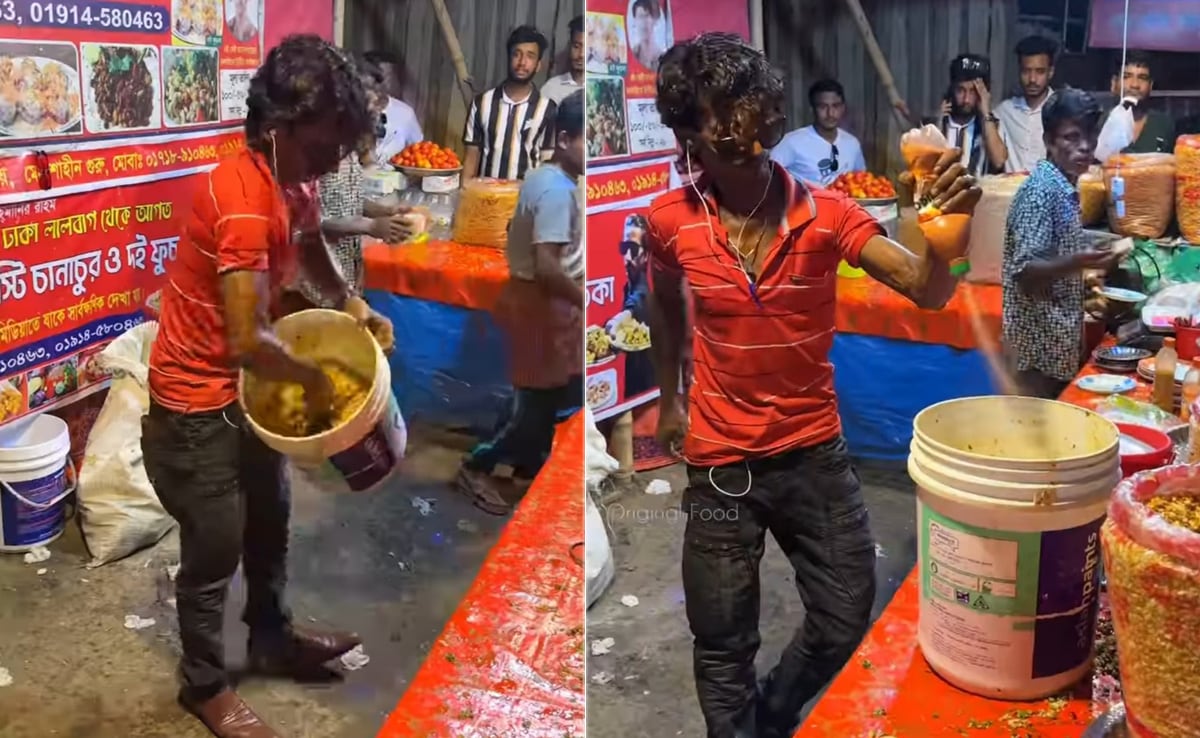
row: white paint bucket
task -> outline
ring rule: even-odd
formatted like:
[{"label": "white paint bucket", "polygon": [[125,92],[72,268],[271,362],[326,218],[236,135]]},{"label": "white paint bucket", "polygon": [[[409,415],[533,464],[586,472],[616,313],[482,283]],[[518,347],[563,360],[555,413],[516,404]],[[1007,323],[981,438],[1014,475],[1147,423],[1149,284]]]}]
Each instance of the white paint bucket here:
[{"label": "white paint bucket", "polygon": [[359,492],[373,489],[390,477],[405,456],[406,431],[403,419],[390,387],[390,368],[386,357],[371,335],[345,313],[331,310],[306,310],[284,317],[274,325],[275,332],[297,355],[318,361],[334,360],[372,381],[368,396],[357,413],[341,425],[319,434],[301,438],[278,436],[255,422],[254,397],[264,395],[255,390],[255,380],[243,373],[239,383],[240,400],[250,426],[267,446],[289,457],[295,465],[311,477],[322,482],[343,481],[350,491]]},{"label": "white paint bucket", "polygon": [[920,596],[918,640],[927,661],[940,676],[961,689],[990,698],[1014,700],[1041,699],[1072,685],[1091,670],[1100,576],[1099,534],[1111,491],[1120,480],[1119,430],[1103,416],[1070,404],[1024,397],[993,396],[957,399],[933,405],[916,415],[908,471],[917,485],[918,557]]},{"label": "white paint bucket", "polygon": [[74,469],[68,476],[70,441],[67,423],[59,418],[43,413],[31,421],[12,428],[0,428],[0,552],[22,552],[52,542],[62,534],[66,526],[65,501],[74,491]]}]

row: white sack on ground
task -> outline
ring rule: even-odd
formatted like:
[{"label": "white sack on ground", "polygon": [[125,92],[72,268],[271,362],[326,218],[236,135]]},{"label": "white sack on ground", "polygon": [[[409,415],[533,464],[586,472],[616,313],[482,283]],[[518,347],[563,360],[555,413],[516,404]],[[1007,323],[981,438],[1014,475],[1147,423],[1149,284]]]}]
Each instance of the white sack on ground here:
[{"label": "white sack on ground", "polygon": [[147,477],[141,449],[141,420],[150,405],[147,380],[149,352],[158,331],[157,322],[147,322],[131,329],[113,341],[99,356],[100,366],[113,374],[111,388],[87,441],[83,465],[78,478],[79,511],[83,533],[91,558],[88,567],[94,567],[118,560],[159,541],[176,524],[162,507]]},{"label": "white sack on ground", "polygon": [[619,468],[619,462],[607,453],[607,445],[603,436],[597,428],[591,412],[585,407],[583,411],[585,424],[585,478],[587,483],[586,506],[585,551],[586,607],[590,607],[612,583],[615,569],[612,551],[605,522],[592,496],[606,477]]}]

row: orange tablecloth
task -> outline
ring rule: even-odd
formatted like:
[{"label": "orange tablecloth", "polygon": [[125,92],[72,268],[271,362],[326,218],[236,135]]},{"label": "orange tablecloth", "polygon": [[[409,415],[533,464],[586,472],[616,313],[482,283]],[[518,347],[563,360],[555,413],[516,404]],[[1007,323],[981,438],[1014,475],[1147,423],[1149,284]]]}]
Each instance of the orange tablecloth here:
[{"label": "orange tablecloth", "polygon": [[873,736],[903,738],[1078,738],[1093,717],[1089,679],[1069,698],[1061,702],[1017,703],[989,700],[959,691],[932,672],[917,647],[918,584],[916,571],[910,574],[842,673],[838,676],[797,733],[794,738],[868,738]]},{"label": "orange tablecloth", "polygon": [[[1007,738],[1077,738],[1097,713],[1090,696],[1090,679],[1081,683],[1066,702],[1053,708],[1048,700],[1035,703],[1018,703],[989,700],[960,691],[934,674],[920,653],[917,643],[919,586],[916,571],[909,574],[844,671],[835,680],[794,738],[857,738],[861,736],[893,736]],[[1081,390],[1071,384],[1059,399],[1091,409],[1104,397]],[[1151,385],[1135,375],[1139,386],[1126,396],[1148,401]],[[1089,361],[1078,376],[1101,372]],[[1025,712],[1034,714],[1025,728]]]},{"label": "orange tablecloth", "polygon": [[503,250],[444,242],[395,246],[372,242],[364,245],[364,288],[386,291],[391,293],[473,309],[491,311],[510,276]]},{"label": "orange tablecloth", "polygon": [[520,736],[524,738],[559,738],[584,735],[584,571],[582,566],[584,533],[583,417],[578,413],[559,428],[551,456],[489,554],[475,580],[408,689],[378,734],[378,738],[459,738],[465,736]]},{"label": "orange tablecloth", "polygon": [[836,325],[839,332],[877,336],[902,340],[947,345],[961,349],[975,349],[980,345],[968,311],[966,293],[970,292],[978,306],[983,327],[989,340],[998,341],[1001,333],[1001,286],[962,284],[944,309],[937,311],[919,309],[908,300],[870,277],[851,279],[838,277],[836,315]]}]

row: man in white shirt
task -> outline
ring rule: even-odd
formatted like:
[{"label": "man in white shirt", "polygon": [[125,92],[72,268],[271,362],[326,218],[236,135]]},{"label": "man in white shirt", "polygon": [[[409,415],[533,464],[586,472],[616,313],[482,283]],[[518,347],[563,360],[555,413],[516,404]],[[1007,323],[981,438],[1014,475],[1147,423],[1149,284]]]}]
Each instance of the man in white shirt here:
[{"label": "man in white shirt", "polygon": [[844,89],[836,80],[822,80],[813,84],[809,91],[809,100],[814,116],[814,124],[788,133],[771,151],[771,158],[785,168],[797,179],[819,186],[829,186],[841,173],[867,170],[859,139],[839,127],[845,111]]},{"label": "man in white shirt", "polygon": [[1032,172],[1037,163],[1046,157],[1041,111],[1042,107],[1053,93],[1051,88],[1058,45],[1054,40],[1039,35],[1024,38],[1016,45],[1022,94],[1002,101],[994,112],[1000,122],[1007,158],[1004,168],[1006,172]]},{"label": "man in white shirt", "polygon": [[387,105],[380,117],[380,123],[383,129],[376,143],[374,162],[377,166],[387,166],[392,158],[408,146],[424,140],[422,129],[413,108],[399,98],[403,95],[404,83],[404,65],[395,55],[385,51],[369,51],[363,57],[378,70],[378,75],[389,96]]},{"label": "man in white shirt", "polygon": [[577,16],[570,21],[568,26],[570,41],[569,53],[570,71],[550,78],[542,87],[542,95],[551,100],[555,105],[559,105],[569,95],[578,90],[582,89],[585,71],[584,38],[583,16]]}]

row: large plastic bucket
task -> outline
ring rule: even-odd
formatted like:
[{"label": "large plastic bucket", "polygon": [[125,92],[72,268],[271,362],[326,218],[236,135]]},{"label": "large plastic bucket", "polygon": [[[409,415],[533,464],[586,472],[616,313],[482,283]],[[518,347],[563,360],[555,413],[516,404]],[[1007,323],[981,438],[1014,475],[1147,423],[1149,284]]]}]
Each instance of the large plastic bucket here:
[{"label": "large plastic bucket", "polygon": [[64,532],[66,521],[66,500],[74,490],[74,473],[68,475],[70,443],[68,426],[64,420],[47,414],[42,414],[16,428],[0,428],[0,552],[22,552],[52,542]]},{"label": "large plastic bucket", "polygon": [[341,425],[322,433],[306,437],[283,437],[263,428],[255,419],[255,398],[263,394],[255,379],[243,372],[239,385],[241,402],[251,427],[267,446],[289,457],[295,465],[311,477],[326,483],[342,480],[351,491],[359,492],[373,489],[390,477],[404,457],[406,442],[405,424],[391,390],[390,368],[387,359],[371,335],[346,314],[330,310],[306,310],[284,317],[274,325],[278,337],[298,355],[318,361],[333,359],[372,381],[368,396],[358,412]]},{"label": "large plastic bucket", "polygon": [[919,643],[930,666],[948,682],[968,692],[999,699],[1030,700],[1047,697],[1077,682],[1091,669],[1100,575],[1099,531],[1111,491],[1120,480],[1119,433],[1114,424],[1096,413],[1065,403],[1023,397],[991,396],[957,399],[933,405],[916,415],[908,471],[917,485],[918,565],[920,574]]}]

